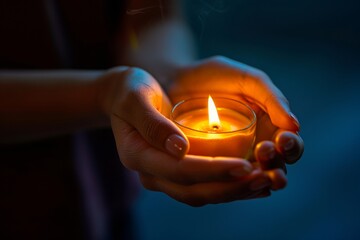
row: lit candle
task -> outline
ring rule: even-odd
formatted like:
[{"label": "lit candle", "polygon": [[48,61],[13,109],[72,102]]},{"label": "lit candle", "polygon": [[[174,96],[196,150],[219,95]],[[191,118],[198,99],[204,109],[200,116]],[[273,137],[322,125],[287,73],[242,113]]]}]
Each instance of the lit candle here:
[{"label": "lit candle", "polygon": [[[209,95],[208,101],[204,98],[196,98],[183,101],[175,105],[172,111],[171,118],[177,124],[187,137],[190,143],[189,154],[208,156],[225,156],[247,158],[251,152],[255,140],[256,116],[253,110],[245,104],[231,99],[223,98],[215,98],[217,108],[213,100]],[[208,103],[206,107],[206,102]]]}]

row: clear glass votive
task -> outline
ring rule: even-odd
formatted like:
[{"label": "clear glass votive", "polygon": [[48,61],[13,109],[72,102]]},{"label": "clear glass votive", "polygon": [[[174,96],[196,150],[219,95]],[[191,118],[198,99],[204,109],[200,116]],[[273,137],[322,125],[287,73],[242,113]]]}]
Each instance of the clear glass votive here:
[{"label": "clear glass votive", "polygon": [[176,123],[178,127],[182,130],[189,140],[190,144],[189,154],[207,156],[223,156],[243,158],[249,158],[252,151],[255,140],[256,122],[256,113],[246,104],[232,99],[215,97],[214,100],[220,121],[219,126],[214,126],[209,124],[208,109],[208,100],[205,96],[204,98],[194,98],[182,101],[176,104],[173,108],[171,114],[171,120]]}]

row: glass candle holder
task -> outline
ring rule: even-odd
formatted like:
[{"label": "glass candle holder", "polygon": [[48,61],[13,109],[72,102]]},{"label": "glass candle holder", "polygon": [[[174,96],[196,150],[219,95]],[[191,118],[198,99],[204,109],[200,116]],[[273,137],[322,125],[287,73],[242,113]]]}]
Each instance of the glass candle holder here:
[{"label": "glass candle holder", "polygon": [[189,140],[190,144],[189,154],[207,156],[223,156],[243,158],[249,158],[255,141],[256,121],[256,113],[246,104],[232,99],[224,98],[214,98],[215,103],[220,122],[219,126],[209,124],[208,104],[207,98],[193,98],[177,103],[173,108],[171,114],[171,120],[182,130]]}]

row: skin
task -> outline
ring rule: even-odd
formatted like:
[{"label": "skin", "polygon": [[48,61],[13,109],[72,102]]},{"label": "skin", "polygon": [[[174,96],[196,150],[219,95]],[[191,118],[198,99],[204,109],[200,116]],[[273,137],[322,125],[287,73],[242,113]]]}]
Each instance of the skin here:
[{"label": "skin", "polygon": [[[112,127],[119,155],[124,166],[138,173],[144,187],[150,190],[163,192],[181,202],[194,206],[270,196],[271,191],[286,187],[285,163],[294,163],[300,158],[303,151],[303,142],[298,134],[299,124],[290,111],[287,100],[264,73],[251,67],[223,57],[215,57],[195,62],[190,37],[186,27],[171,8],[165,8],[169,10],[162,17],[151,19],[151,25],[143,29],[141,24],[142,18],[146,19],[146,14],[125,20],[127,27],[136,33],[138,44],[136,50],[124,41],[123,48],[129,50],[117,60],[125,65],[104,71],[1,71],[0,76],[0,141],[4,144],[11,144],[24,141],[29,141],[93,128]],[[173,104],[182,99],[206,94],[229,97],[246,101],[254,108],[258,116],[257,140],[252,163],[245,159],[186,155],[189,144],[185,136],[168,117]],[[138,7],[130,5],[130,9]]]},{"label": "skin", "polygon": [[[165,116],[169,115],[168,99],[164,98],[165,94],[153,81],[152,77],[145,72],[141,74],[144,87],[147,96],[153,96],[149,105],[145,100],[140,105],[148,106],[153,108],[145,111],[146,118],[154,114],[154,122],[150,121],[146,127],[143,120],[131,127],[130,120],[121,120],[129,117],[128,111],[121,113],[121,108],[115,108],[117,112],[112,119],[113,128],[118,150],[121,159],[124,165],[133,170],[138,171],[143,184],[147,189],[164,192],[177,200],[193,206],[201,206],[205,204],[226,202],[235,200],[262,197],[270,195],[270,190],[277,190],[286,187],[285,163],[294,163],[299,159],[303,151],[303,141],[295,132],[299,130],[299,123],[295,120],[283,95],[261,71],[223,57],[215,57],[179,69],[178,76],[170,90],[170,95],[175,101],[185,97],[196,97],[204,93],[235,98],[250,99],[248,101],[256,111],[259,117],[258,122],[257,141],[253,158],[257,160],[253,165],[244,159],[184,155],[188,146],[186,138],[167,118],[160,118],[155,116],[159,111]],[[166,148],[167,137],[176,134],[184,138],[182,147],[183,151],[173,152]],[[243,89],[250,87],[261,90],[264,95],[250,95],[241,89],[230,87],[236,85],[238,81],[245,81]],[[211,77],[206,69],[214,69],[216,66],[218,75],[223,77],[221,84],[224,89],[212,88],[218,83],[217,76]],[[131,92],[128,95],[130,100],[125,101],[125,105],[135,101]],[[160,143],[155,149],[150,143],[155,140]],[[116,135],[117,130],[126,130],[125,134]],[[294,142],[290,148],[283,148],[290,141]],[[169,158],[164,152],[170,153],[176,158]],[[148,133],[154,137],[145,135],[141,132]],[[244,75],[245,71],[252,75]],[[136,131],[142,128],[146,128],[142,131]],[[143,115],[140,119],[146,119]],[[232,89],[233,93],[227,90]],[[208,83],[213,81],[213,85]]]}]

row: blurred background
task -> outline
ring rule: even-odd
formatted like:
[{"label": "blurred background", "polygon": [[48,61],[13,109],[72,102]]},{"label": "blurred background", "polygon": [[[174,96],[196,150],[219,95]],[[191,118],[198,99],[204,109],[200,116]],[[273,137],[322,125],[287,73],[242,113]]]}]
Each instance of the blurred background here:
[{"label": "blurred background", "polygon": [[193,208],[177,202],[163,194],[143,190],[135,206],[138,237],[143,240],[182,239],[248,239],[360,239],[360,159],[358,152],[360,145],[360,62],[360,9],[358,1],[352,0],[333,1],[319,0],[286,1],[244,0],[239,1],[223,0],[186,0],[185,5],[185,12],[199,47],[200,58],[220,54],[256,67],[265,71],[289,99],[293,111],[298,117],[302,125],[301,134],[305,142],[305,152],[300,162],[288,168],[288,185],[285,190],[274,192],[270,198]]}]

